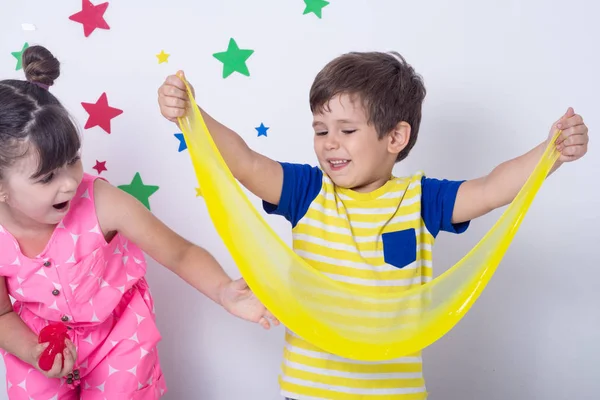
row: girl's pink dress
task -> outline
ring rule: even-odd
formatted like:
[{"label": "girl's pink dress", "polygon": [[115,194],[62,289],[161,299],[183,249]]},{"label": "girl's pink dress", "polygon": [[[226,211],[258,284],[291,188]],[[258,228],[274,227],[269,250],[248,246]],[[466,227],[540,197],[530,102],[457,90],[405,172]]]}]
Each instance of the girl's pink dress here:
[{"label": "girl's pink dress", "polygon": [[167,390],[159,362],[157,343],[162,339],[155,323],[153,301],[145,278],[146,264],[143,252],[119,233],[108,244],[99,226],[94,203],[94,176],[85,174],[71,205],[70,211],[57,227],[43,252],[33,259],[23,255],[15,238],[0,225],[0,276],[5,276],[9,293],[15,300],[14,309],[36,335],[50,322],[62,321],[70,327],[69,334],[78,351],[76,380],[70,385],[66,379],[48,379],[34,368],[2,350],[7,370],[7,387],[10,400],[65,399],[157,399]]}]

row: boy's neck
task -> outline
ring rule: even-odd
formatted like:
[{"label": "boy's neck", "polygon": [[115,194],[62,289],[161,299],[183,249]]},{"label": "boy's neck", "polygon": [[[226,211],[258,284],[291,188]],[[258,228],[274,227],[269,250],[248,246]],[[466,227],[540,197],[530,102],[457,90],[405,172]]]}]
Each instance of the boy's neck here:
[{"label": "boy's neck", "polygon": [[353,191],[359,193],[365,194],[373,192],[381,188],[382,187],[393,178],[391,173],[385,178],[379,178],[367,181],[365,184],[349,188],[344,188],[342,189]]}]

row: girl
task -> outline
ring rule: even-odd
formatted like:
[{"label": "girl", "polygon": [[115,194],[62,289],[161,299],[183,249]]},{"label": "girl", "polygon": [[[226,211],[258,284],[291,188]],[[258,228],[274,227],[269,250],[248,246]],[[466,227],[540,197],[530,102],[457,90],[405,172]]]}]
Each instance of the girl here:
[{"label": "girl", "polygon": [[[64,107],[48,90],[59,75],[59,61],[43,46],[31,46],[23,54],[23,65],[27,81],[0,80],[0,345],[6,366],[9,399],[157,399],[167,390],[156,350],[161,337],[156,325],[152,298],[145,278],[146,266],[143,251],[234,315],[270,328],[269,319],[278,324],[252,294],[243,280],[232,281],[208,252],[188,242],[165,226],[134,198],[103,180],[84,173],[79,156],[80,140],[77,129]],[[37,344],[37,337],[43,327],[58,320],[67,325],[70,339],[63,354],[58,354],[50,372],[41,370],[37,362],[47,344]],[[9,295],[17,301],[12,306]]]}]

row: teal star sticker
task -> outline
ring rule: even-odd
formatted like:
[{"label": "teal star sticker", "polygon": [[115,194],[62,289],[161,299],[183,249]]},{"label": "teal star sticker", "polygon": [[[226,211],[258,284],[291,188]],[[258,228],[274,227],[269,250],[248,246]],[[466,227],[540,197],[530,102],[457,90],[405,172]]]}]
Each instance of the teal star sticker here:
[{"label": "teal star sticker", "polygon": [[234,72],[237,72],[246,76],[250,76],[250,74],[246,62],[251,55],[253,54],[254,50],[246,49],[240,49],[235,40],[231,37],[227,50],[228,51],[215,53],[213,55],[215,58],[223,63],[223,78],[226,78]]},{"label": "teal star sticker", "polygon": [[312,12],[313,13],[320,19],[322,18],[322,9],[328,5],[329,5],[329,2],[324,0],[304,0],[306,7],[303,13],[303,15],[305,15]]},{"label": "teal star sticker", "polygon": [[118,186],[118,188],[128,193],[139,200],[144,206],[150,210],[149,197],[156,192],[160,188],[157,186],[145,185],[143,182],[139,172],[137,172],[134,177],[132,181],[129,185],[122,185]]},{"label": "teal star sticker", "polygon": [[13,52],[11,53],[13,57],[15,57],[17,60],[16,69],[14,70],[18,70],[22,69],[22,54],[29,46],[27,42],[25,42],[21,51]]}]

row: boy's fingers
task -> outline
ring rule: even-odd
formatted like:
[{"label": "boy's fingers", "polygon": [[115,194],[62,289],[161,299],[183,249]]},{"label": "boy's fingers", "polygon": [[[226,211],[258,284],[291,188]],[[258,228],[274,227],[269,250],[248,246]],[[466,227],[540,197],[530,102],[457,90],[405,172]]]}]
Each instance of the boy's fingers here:
[{"label": "boy's fingers", "polygon": [[161,101],[163,105],[167,107],[181,109],[185,109],[187,105],[187,101],[183,99],[175,97],[164,97]]},{"label": "boy's fingers", "polygon": [[159,96],[170,97],[181,98],[179,99],[187,100],[188,97],[186,91],[173,85],[171,85],[166,83],[161,86],[159,93]]},{"label": "boy's fingers", "polygon": [[587,131],[585,127],[581,125],[577,125],[564,129],[559,136],[556,141],[556,145],[568,146],[570,145],[587,143],[588,140]]},{"label": "boy's fingers", "polygon": [[171,75],[169,76],[168,76],[165,82],[165,83],[176,87],[180,89],[185,90],[185,85],[181,78],[180,77],[176,75]]}]

